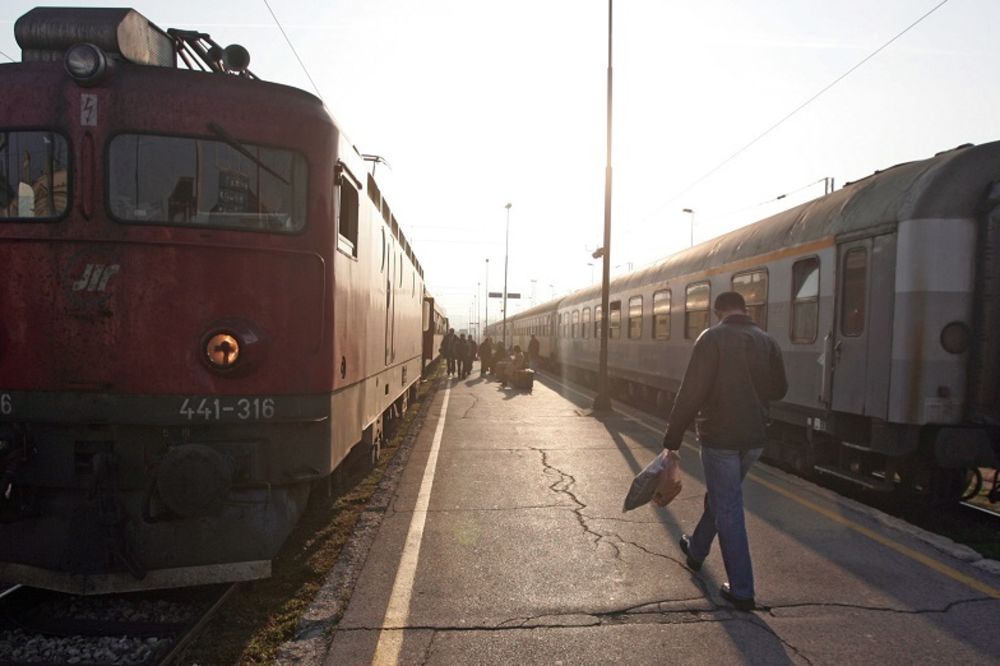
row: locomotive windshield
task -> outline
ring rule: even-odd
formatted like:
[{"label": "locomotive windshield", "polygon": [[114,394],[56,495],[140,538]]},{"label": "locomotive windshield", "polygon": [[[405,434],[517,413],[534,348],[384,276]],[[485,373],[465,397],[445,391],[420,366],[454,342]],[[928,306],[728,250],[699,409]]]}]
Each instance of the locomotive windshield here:
[{"label": "locomotive windshield", "polygon": [[307,169],[304,157],[293,151],[220,141],[177,137],[125,134],[113,138],[109,150],[111,212],[116,219],[129,223],[228,228],[289,233],[302,229],[305,223]]},{"label": "locomotive windshield", "polygon": [[69,152],[68,143],[62,136],[50,131],[0,131],[0,219],[29,220],[50,220],[60,217],[66,210],[68,203],[68,174]]}]

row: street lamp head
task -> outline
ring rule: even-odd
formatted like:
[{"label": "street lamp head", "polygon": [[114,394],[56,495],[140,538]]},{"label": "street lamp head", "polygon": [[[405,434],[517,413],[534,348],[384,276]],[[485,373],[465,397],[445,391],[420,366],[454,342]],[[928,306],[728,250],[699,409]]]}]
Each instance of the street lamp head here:
[{"label": "street lamp head", "polygon": [[507,203],[505,206],[505,208],[509,210],[512,206],[512,204],[511,203]]},{"label": "street lamp head", "polygon": [[693,209],[687,208],[682,209],[682,212],[685,213],[693,214],[694,213]]}]

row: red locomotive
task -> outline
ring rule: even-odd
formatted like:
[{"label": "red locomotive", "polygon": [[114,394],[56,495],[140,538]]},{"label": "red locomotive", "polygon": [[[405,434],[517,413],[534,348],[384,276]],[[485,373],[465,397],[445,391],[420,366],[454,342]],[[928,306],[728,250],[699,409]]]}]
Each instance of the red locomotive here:
[{"label": "red locomotive", "polygon": [[271,561],[305,506],[311,485],[329,476],[353,449],[377,459],[384,417],[404,409],[422,370],[423,271],[363,159],[315,96],[297,89],[259,80],[246,69],[248,57],[241,47],[220,48],[204,33],[161,30],[133,10],[36,8],[14,26],[23,62],[0,65],[0,323],[0,579],[87,593],[267,577]]}]

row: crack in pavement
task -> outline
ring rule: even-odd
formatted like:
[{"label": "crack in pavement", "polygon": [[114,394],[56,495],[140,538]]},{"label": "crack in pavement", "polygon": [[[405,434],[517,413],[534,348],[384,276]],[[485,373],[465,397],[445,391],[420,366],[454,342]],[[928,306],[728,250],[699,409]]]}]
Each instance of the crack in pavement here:
[{"label": "crack in pavement", "polygon": [[460,418],[460,419],[464,419],[468,418],[469,413],[479,404],[480,398],[474,395],[469,394],[473,399],[473,403],[468,407]]},{"label": "crack in pavement", "polygon": [[582,511],[588,506],[580,500],[570,489],[577,483],[575,477],[557,468],[548,461],[548,454],[546,450],[532,447],[532,450],[536,451],[541,455],[544,471],[556,474],[559,478],[548,486],[552,492],[565,495],[577,506],[571,509],[585,535],[592,536],[595,549],[602,543],[606,543],[613,549],[615,559],[621,560],[621,552],[617,545],[610,541],[605,541],[606,536],[590,527],[587,522],[588,518]]},{"label": "crack in pavement", "polygon": [[[623,608],[603,611],[589,611],[583,610],[543,613],[531,616],[510,618],[495,624],[483,624],[475,625],[409,624],[402,626],[366,626],[340,627],[337,631],[350,632],[361,632],[390,630],[471,632],[476,631],[506,631],[530,629],[550,629],[607,626],[626,624],[649,624],[651,620],[681,617],[682,621],[701,622],[713,622],[737,619],[747,621],[760,620],[759,616],[749,612],[739,611],[727,605],[719,604],[702,596],[685,598],[650,601]],[[909,615],[944,614],[961,605],[995,601],[991,598],[983,597],[954,601],[941,608],[933,609],[903,609],[888,607],[875,607],[844,603],[809,602],[756,608],[757,612],[769,612],[776,609],[809,607],[848,608],[870,612],[883,612]],[[697,607],[660,608],[664,604],[690,603],[688,602],[709,601],[711,608]],[[589,618],[590,622],[582,625],[579,621],[558,622],[559,617],[570,619]],[[534,623],[544,618],[548,621]],[[770,613],[776,620],[781,618]]]}]

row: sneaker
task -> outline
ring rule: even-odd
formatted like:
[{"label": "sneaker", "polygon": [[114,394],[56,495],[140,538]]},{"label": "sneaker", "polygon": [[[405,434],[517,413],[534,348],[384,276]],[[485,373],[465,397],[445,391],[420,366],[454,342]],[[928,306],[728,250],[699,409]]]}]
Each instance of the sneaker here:
[{"label": "sneaker", "polygon": [[686,557],[686,564],[688,568],[697,573],[701,569],[703,562],[692,557],[689,552],[690,544],[690,537],[683,533],[679,541],[680,548]]},{"label": "sneaker", "polygon": [[747,612],[751,611],[755,609],[755,600],[753,597],[749,598],[740,598],[733,595],[731,591],[730,585],[727,581],[720,588],[721,597],[728,602],[737,610]]}]

